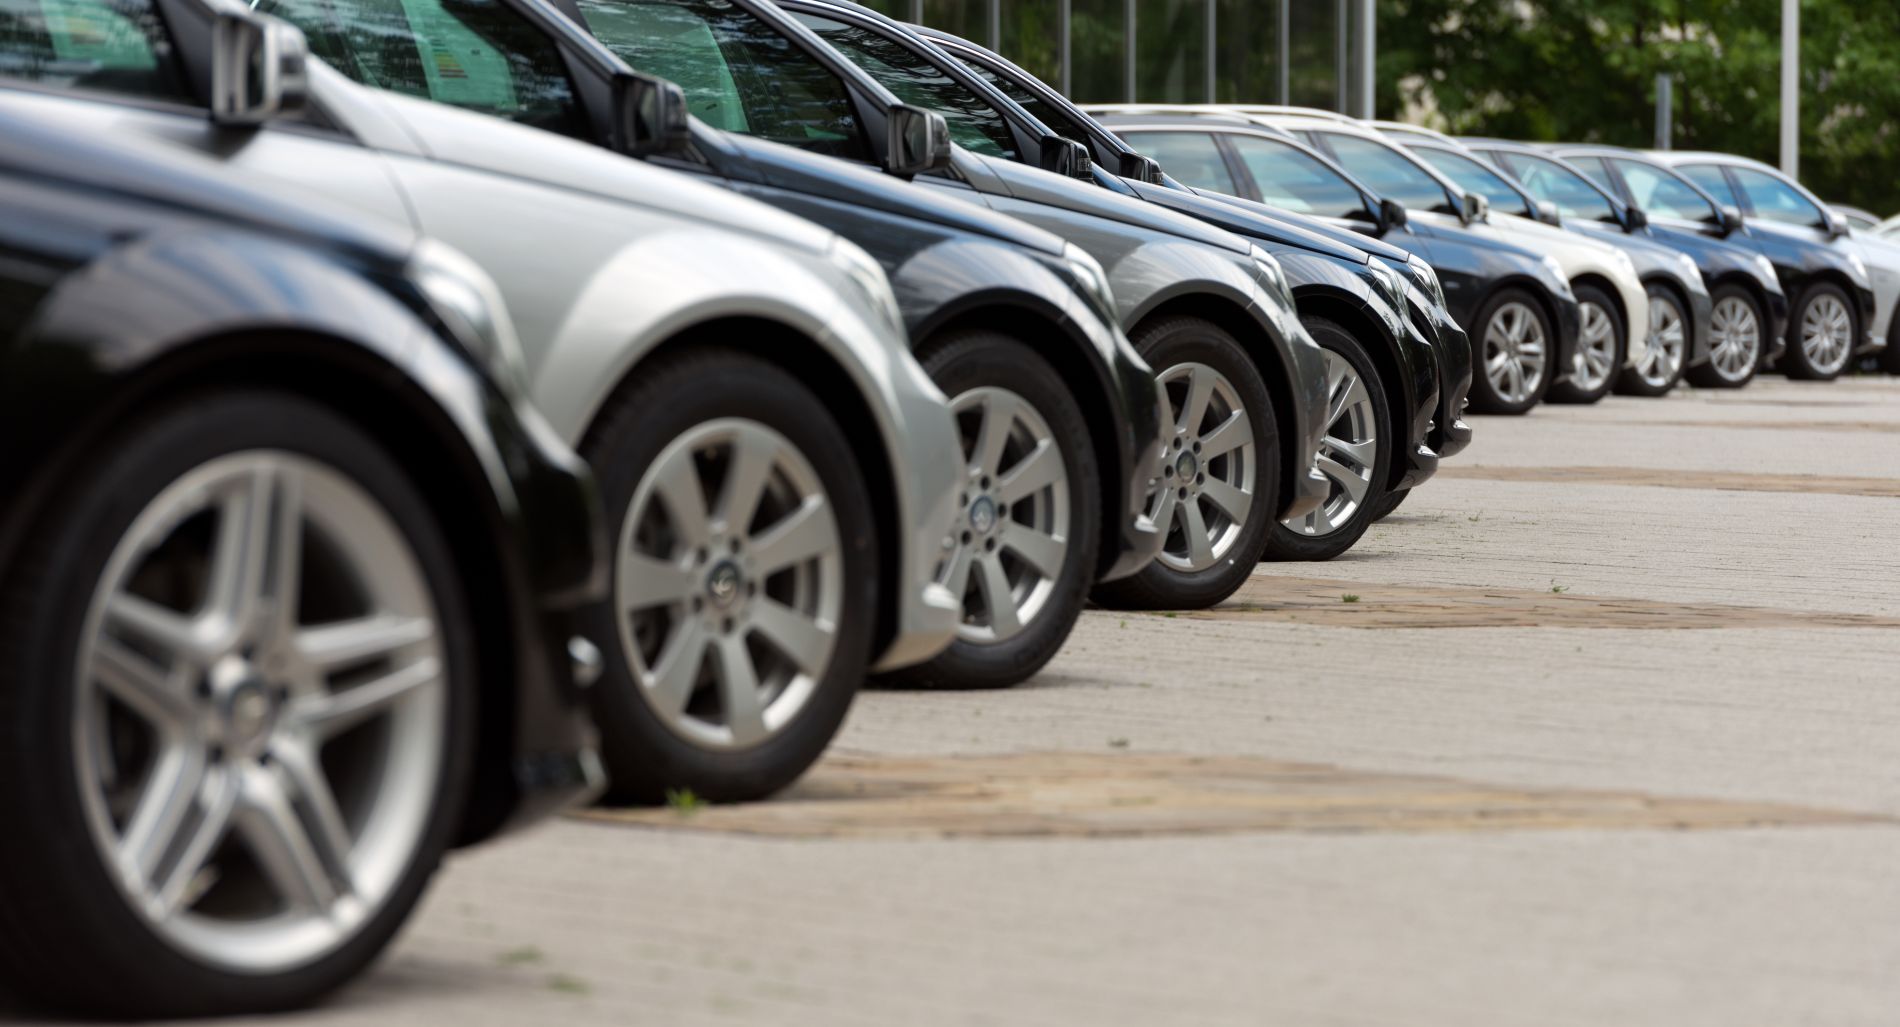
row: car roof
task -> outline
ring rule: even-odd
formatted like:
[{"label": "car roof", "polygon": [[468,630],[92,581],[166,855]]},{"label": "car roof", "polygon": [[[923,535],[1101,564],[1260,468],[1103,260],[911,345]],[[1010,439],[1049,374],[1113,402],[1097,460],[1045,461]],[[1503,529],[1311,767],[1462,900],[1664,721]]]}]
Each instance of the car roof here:
[{"label": "car roof", "polygon": [[1440,142],[1457,144],[1457,140],[1445,133],[1423,126],[1389,120],[1376,120],[1362,123],[1384,132],[1425,138]]},{"label": "car roof", "polygon": [[1222,114],[1194,115],[1159,113],[1134,114],[1106,113],[1093,116],[1103,125],[1123,127],[1148,126],[1158,127],[1230,130],[1263,135],[1278,136],[1280,132],[1246,117]]}]

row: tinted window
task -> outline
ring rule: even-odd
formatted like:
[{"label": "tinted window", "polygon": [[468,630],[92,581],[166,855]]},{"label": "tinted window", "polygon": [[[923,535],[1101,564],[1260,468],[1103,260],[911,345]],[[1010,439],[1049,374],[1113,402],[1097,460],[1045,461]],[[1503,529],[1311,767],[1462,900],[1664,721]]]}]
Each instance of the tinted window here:
[{"label": "tinted window", "polygon": [[1734,168],[1732,171],[1749,204],[1750,213],[1759,218],[1782,223],[1810,227],[1823,227],[1826,223],[1822,210],[1789,184],[1774,176],[1748,168]]},{"label": "tinted window", "polygon": [[960,84],[909,48],[867,29],[809,15],[797,16],[839,51],[908,104],[939,112],[946,119],[952,140],[973,152],[1015,160],[1018,156],[1011,131],[999,111],[971,89]]},{"label": "tinted window", "polygon": [[1715,198],[1721,204],[1739,208],[1743,206],[1732,189],[1722,168],[1716,165],[1690,165],[1676,169],[1691,181]]},{"label": "tinted window", "polygon": [[1564,216],[1612,222],[1616,220],[1614,209],[1608,199],[1583,176],[1549,159],[1511,152],[1496,154],[1497,158],[1525,187],[1536,198],[1553,203]]},{"label": "tinted window", "polygon": [[1418,148],[1413,152],[1435,167],[1466,191],[1484,196],[1493,210],[1534,218],[1536,213],[1522,195],[1512,188],[1502,177],[1479,162],[1461,154],[1434,148]]},{"label": "tinted window", "polygon": [[635,69],[674,81],[685,92],[691,112],[711,125],[828,155],[868,161],[871,154],[845,85],[838,76],[775,29],[726,0],[578,0],[585,21],[596,36]]},{"label": "tinted window", "polygon": [[1572,165],[1578,168],[1595,183],[1614,194],[1615,188],[1612,176],[1604,162],[1600,158],[1594,157],[1581,156],[1567,158]]},{"label": "tinted window", "polygon": [[1864,231],[1876,229],[1880,223],[1877,219],[1856,211],[1850,211],[1836,208],[1837,212],[1856,230]]},{"label": "tinted window", "polygon": [[1160,131],[1156,132],[1126,132],[1121,136],[1129,145],[1159,161],[1164,171],[1181,182],[1190,186],[1228,194],[1238,194],[1238,188],[1212,135],[1194,131]]},{"label": "tinted window", "polygon": [[1062,110],[1042,99],[1022,85],[980,64],[965,62],[965,66],[987,81],[1059,136],[1088,144],[1092,138],[1092,134]]},{"label": "tinted window", "polygon": [[1261,202],[1290,211],[1326,217],[1374,220],[1357,188],[1343,176],[1323,162],[1289,144],[1256,136],[1229,134],[1227,139],[1251,174],[1261,193]]},{"label": "tinted window", "polygon": [[1618,159],[1611,161],[1623,177],[1636,206],[1649,213],[1683,220],[1698,221],[1713,220],[1717,214],[1715,208],[1693,189],[1667,172],[1640,162]]},{"label": "tinted window", "polygon": [[1315,132],[1315,138],[1323,137],[1346,170],[1381,197],[1392,199],[1410,209],[1451,213],[1458,213],[1444,187],[1426,171],[1395,149],[1377,141],[1339,133]]},{"label": "tinted window", "polygon": [[554,43],[521,15],[497,0],[261,0],[256,8],[294,23],[306,33],[313,53],[352,78],[367,85],[456,106],[568,135],[582,136],[586,131],[565,67]]},{"label": "tinted window", "polygon": [[149,0],[0,0],[0,75],[56,86],[92,89],[167,99],[187,98],[165,28]]}]

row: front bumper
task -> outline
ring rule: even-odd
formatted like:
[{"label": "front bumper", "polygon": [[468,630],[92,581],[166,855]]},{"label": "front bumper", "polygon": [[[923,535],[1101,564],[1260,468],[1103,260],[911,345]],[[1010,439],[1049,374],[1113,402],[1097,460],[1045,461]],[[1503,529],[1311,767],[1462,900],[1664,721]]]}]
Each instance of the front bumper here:
[{"label": "front bumper", "polygon": [[1111,546],[1097,581],[1112,581],[1135,574],[1147,566],[1165,545],[1165,538],[1148,514],[1150,489],[1159,476],[1167,436],[1172,426],[1162,423],[1163,405],[1153,369],[1139,356],[1118,328],[1112,330],[1115,341],[1108,364],[1112,393],[1119,408],[1118,433],[1120,488],[1114,493],[1124,500],[1119,508],[1104,509]]},{"label": "front bumper", "polygon": [[872,670],[882,672],[916,664],[934,657],[952,642],[961,619],[961,600],[938,581],[945,546],[957,515],[957,497],[968,471],[946,398],[907,351],[894,353],[872,400],[884,403],[889,426],[885,439],[890,459],[889,474],[897,492],[896,558],[895,590],[889,643],[875,657]]},{"label": "front bumper", "polygon": [[1405,332],[1399,343],[1407,352],[1413,379],[1412,386],[1413,403],[1406,429],[1407,451],[1404,466],[1395,469],[1394,490],[1401,490],[1415,487],[1430,479],[1438,469],[1439,455],[1430,444],[1430,436],[1435,426],[1443,386],[1434,333],[1428,321],[1422,321],[1409,298],[1401,319]]},{"label": "front bumper", "polygon": [[1854,356],[1862,356],[1882,352],[1886,347],[1886,338],[1878,333],[1877,297],[1872,289],[1862,289],[1856,288],[1861,314],[1861,324],[1865,326],[1863,342],[1852,351]]},{"label": "front bumper", "polygon": [[1557,337],[1555,359],[1558,372],[1552,379],[1553,383],[1567,381],[1571,376],[1578,350],[1581,327],[1581,306],[1573,295],[1554,296],[1558,305],[1555,329]]},{"label": "front bumper", "polygon": [[1449,316],[1436,319],[1438,345],[1433,350],[1439,365],[1440,391],[1434,426],[1427,436],[1427,442],[1442,460],[1459,454],[1471,443],[1473,428],[1462,419],[1474,371],[1472,349],[1469,337]]},{"label": "front bumper", "polygon": [[1326,376],[1323,351],[1293,316],[1280,319],[1295,408],[1290,419],[1298,433],[1291,447],[1283,447],[1283,454],[1292,455],[1294,472],[1291,476],[1291,487],[1279,514],[1282,521],[1303,517],[1321,507],[1330,494],[1331,482],[1317,466],[1320,444],[1326,427],[1327,403]]},{"label": "front bumper", "polygon": [[1771,362],[1785,353],[1787,344],[1786,340],[1791,320],[1791,307],[1787,295],[1778,289],[1771,291],[1764,290],[1766,298],[1766,313],[1771,330],[1766,340],[1768,344],[1764,356],[1764,362]]},{"label": "front bumper", "polygon": [[1690,352],[1684,367],[1699,367],[1708,363],[1712,358],[1711,327],[1713,311],[1713,300],[1706,288],[1701,288],[1698,280],[1696,290],[1690,293],[1690,316],[1692,328]]}]

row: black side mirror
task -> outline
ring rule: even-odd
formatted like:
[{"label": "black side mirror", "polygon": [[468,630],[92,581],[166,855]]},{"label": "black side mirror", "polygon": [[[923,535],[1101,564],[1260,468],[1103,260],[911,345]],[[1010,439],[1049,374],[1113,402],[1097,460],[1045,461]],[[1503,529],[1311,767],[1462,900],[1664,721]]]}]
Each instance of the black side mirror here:
[{"label": "black side mirror", "polygon": [[900,103],[890,108],[887,115],[888,139],[884,165],[887,172],[905,178],[947,167],[951,159],[952,151],[947,123],[940,114]]},{"label": "black side mirror", "polygon": [[1623,208],[1624,217],[1623,222],[1626,232],[1634,233],[1642,230],[1648,226],[1649,222],[1645,211],[1641,208],[1633,206]]},{"label": "black side mirror", "polygon": [[1139,153],[1123,153],[1120,160],[1119,177],[1136,180],[1149,184],[1159,185],[1163,184],[1164,178],[1162,167],[1155,159]]},{"label": "black side mirror", "polygon": [[1720,236],[1726,237],[1744,228],[1744,217],[1736,207],[1726,205],[1719,208],[1716,224]]},{"label": "black side mirror", "polygon": [[303,108],[308,96],[307,75],[308,46],[302,32],[289,24],[272,17],[247,11],[217,13],[212,24],[212,71],[210,114],[214,122],[225,125],[256,125],[281,114],[293,113]]},{"label": "black side mirror", "polygon": [[1390,197],[1379,200],[1377,207],[1377,223],[1381,235],[1393,229],[1407,225],[1409,218],[1406,207]]},{"label": "black side mirror", "polygon": [[611,148],[620,153],[640,157],[681,152],[690,144],[690,117],[682,88],[667,80],[632,72],[619,71],[612,80],[612,137],[609,142]]},{"label": "black side mirror", "polygon": [[1071,178],[1092,179],[1092,161],[1087,147],[1082,144],[1053,134],[1043,136],[1040,145],[1040,166],[1045,170]]},{"label": "black side mirror", "polygon": [[1463,194],[1460,213],[1461,221],[1466,224],[1487,220],[1489,207],[1488,199],[1480,194],[1468,192]]}]

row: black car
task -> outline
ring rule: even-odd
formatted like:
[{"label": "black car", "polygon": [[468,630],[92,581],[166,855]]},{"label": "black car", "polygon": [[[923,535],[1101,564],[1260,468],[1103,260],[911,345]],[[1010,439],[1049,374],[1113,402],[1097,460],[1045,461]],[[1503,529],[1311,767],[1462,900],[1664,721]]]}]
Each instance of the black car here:
[{"label": "black car", "polygon": [[592,478],[521,397],[513,336],[489,279],[454,250],[263,193],[205,161],[148,153],[109,139],[77,139],[50,119],[1,114],[0,132],[0,495],[0,810],[11,832],[0,862],[0,979],[39,1002],[117,1015],[217,1014],[293,1007],[336,987],[375,957],[413,909],[445,849],[477,842],[593,794],[602,780],[581,689],[599,651],[570,629],[570,610],[603,594],[605,538]]},{"label": "black car", "polygon": [[1725,204],[1692,176],[1638,152],[1614,147],[1554,144],[1548,151],[1569,161],[1624,201],[1644,211],[1650,223],[1750,247],[1770,262],[1789,302],[1790,316],[1785,330],[1763,362],[1793,376],[1831,377],[1808,364],[1796,335],[1801,331],[1800,312],[1810,301],[1826,293],[1858,312],[1862,327],[1875,323],[1874,295],[1864,267],[1849,251],[1747,223],[1733,202]]},{"label": "black car", "polygon": [[[1432,344],[1407,317],[1406,279],[1363,251],[1250,212],[1160,184],[1123,178],[1098,165],[1091,168],[1091,179],[1106,189],[1181,213],[1251,240],[1278,259],[1286,273],[1303,325],[1328,352],[1328,380],[1343,398],[1322,442],[1322,466],[1333,483],[1325,505],[1306,516],[1276,525],[1264,552],[1269,559],[1328,559],[1347,551],[1388,503],[1391,492],[1421,483],[1437,470],[1438,456],[1426,442],[1441,389]],[[954,112],[960,140],[970,146],[1005,137],[1040,138],[1059,130],[1031,113],[988,79],[915,31],[847,0],[779,0],[779,4],[910,102],[935,110]]]},{"label": "black car", "polygon": [[[1232,114],[1103,114],[1098,119],[1135,148],[1165,160],[1171,174],[1194,188],[1294,210],[1425,257],[1440,279],[1450,312],[1470,336],[1474,353],[1508,342],[1514,315],[1522,325],[1541,319],[1555,344],[1545,358],[1547,367],[1561,370],[1570,366],[1581,322],[1579,303],[1560,267],[1544,255],[1459,227],[1451,222],[1466,215],[1436,181],[1420,170],[1419,195],[1437,189],[1436,212],[1448,217],[1412,217],[1404,204],[1375,193],[1327,156],[1290,133]],[[1508,363],[1490,359],[1471,385],[1471,408],[1482,413],[1522,414],[1536,405],[1553,375],[1544,372],[1536,385],[1519,391],[1509,388]]]},{"label": "black car", "polygon": [[[1304,516],[1323,502],[1330,485],[1315,463],[1325,402],[1321,353],[1291,315],[1283,274],[1270,254],[1197,221],[1073,181],[1068,175],[1090,174],[1086,154],[1052,134],[972,138],[966,112],[948,110],[951,135],[977,144],[952,147],[951,162],[914,178],[937,195],[1008,214],[1060,236],[1100,260],[1111,283],[1117,319],[1160,375],[1168,427],[1169,457],[1143,484],[1149,518],[1166,539],[1160,556],[1137,575],[1096,586],[1095,601],[1132,607],[1194,607],[1218,602],[1245,580],[1275,518]],[[747,102],[801,104],[800,111],[824,110],[838,128],[777,138],[820,155],[865,161],[878,152],[888,110],[902,107],[897,94],[783,10],[762,0],[592,0],[573,6],[584,24],[629,65],[680,83],[695,115],[740,134],[771,135],[771,122],[746,118]],[[1036,154],[1039,167],[1016,162],[1018,153]]]},{"label": "black car", "polygon": [[[1454,456],[1470,444],[1471,428],[1462,418],[1472,374],[1470,341],[1445,305],[1444,292],[1435,272],[1425,260],[1390,244],[1342,229],[1324,221],[1226,194],[1194,189],[1169,175],[1159,162],[1137,151],[1050,86],[1000,55],[959,37],[927,26],[906,26],[978,74],[1043,125],[1088,147],[1101,177],[1113,171],[1122,188],[1164,204],[1176,194],[1188,193],[1243,209],[1254,216],[1245,223],[1263,234],[1255,235],[1277,253],[1310,247],[1314,235],[1362,252],[1402,275],[1407,282],[1405,307],[1415,328],[1431,345],[1437,366],[1438,402],[1423,445],[1439,458]],[[1385,508],[1390,510],[1410,487],[1406,479],[1423,480],[1411,467],[1404,467]],[[1303,284],[1293,263],[1285,261],[1298,303],[1303,300]],[[1269,235],[1258,219],[1262,217],[1294,231]],[[1180,208],[1218,222],[1203,206]],[[1423,465],[1426,455],[1416,450],[1408,464]],[[1171,193],[1157,193],[1149,187],[1162,187]],[[1239,227],[1229,227],[1240,234],[1250,234]]]},{"label": "black car", "polygon": [[1719,238],[1660,219],[1652,222],[1641,208],[1630,205],[1576,165],[1538,146],[1485,138],[1472,138],[1459,141],[1510,173],[1537,199],[1553,204],[1569,226],[1599,234],[1615,234],[1648,239],[1686,255],[1695,262],[1711,297],[1707,362],[1691,363],[1684,375],[1694,386],[1735,389],[1750,381],[1760,364],[1781,354],[1789,304],[1771,264],[1757,252],[1732,240]]}]

